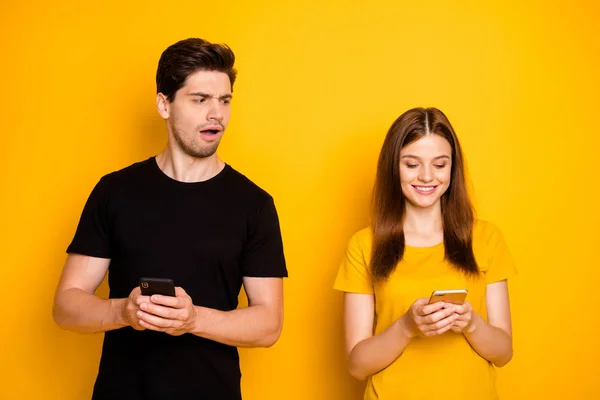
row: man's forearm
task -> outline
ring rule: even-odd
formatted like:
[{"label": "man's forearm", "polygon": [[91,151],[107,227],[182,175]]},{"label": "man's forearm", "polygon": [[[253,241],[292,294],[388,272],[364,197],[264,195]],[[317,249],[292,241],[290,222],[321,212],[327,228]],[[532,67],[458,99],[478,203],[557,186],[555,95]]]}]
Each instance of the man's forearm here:
[{"label": "man's forearm", "polygon": [[76,288],[71,288],[61,291],[56,297],[53,309],[53,316],[55,321],[61,328],[80,333],[94,333],[103,332],[128,326],[124,319],[122,310],[127,299],[102,299],[86,291]]},{"label": "man's forearm", "polygon": [[474,313],[473,328],[471,332],[464,332],[465,336],[475,351],[481,356],[499,367],[504,365],[509,362],[512,357],[513,352],[512,345],[512,339],[508,333],[501,329],[491,325],[481,318],[478,314]]},{"label": "man's forearm", "polygon": [[196,306],[196,320],[192,334],[222,343],[233,346],[242,347],[268,347],[274,344],[278,340],[281,330],[281,318],[266,307],[261,305],[255,305],[244,308],[237,309],[230,311],[223,311],[202,307]]}]

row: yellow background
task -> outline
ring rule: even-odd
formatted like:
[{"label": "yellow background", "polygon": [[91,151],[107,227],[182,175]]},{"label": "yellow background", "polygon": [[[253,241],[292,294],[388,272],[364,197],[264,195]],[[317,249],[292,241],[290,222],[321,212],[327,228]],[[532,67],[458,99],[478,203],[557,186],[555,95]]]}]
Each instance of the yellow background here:
[{"label": "yellow background", "polygon": [[600,7],[593,1],[520,1],[489,3],[474,1],[303,1],[153,2],[145,1],[57,2],[4,0],[0,8],[1,83],[0,258],[0,399],[89,399],[98,363],[102,335],[78,335],[59,330],[50,318],[53,294],[80,212],[92,187],[102,175],[158,153],[167,139],[164,124],[155,111],[154,71],[162,50],[179,39],[195,36],[229,44],[236,53],[239,72],[230,125],[219,153],[224,159],[274,195],[280,216],[291,277],[285,284],[285,326],[280,340],[273,348],[241,350],[245,399],[359,399],[363,388],[346,373],[343,346],[341,295],[332,290],[332,283],[349,236],[367,224],[367,209],[378,153],[388,127],[400,113],[415,106],[437,106],[448,115],[464,145],[479,215],[502,228],[520,270],[512,286],[515,358],[499,372],[498,390],[504,399],[600,399],[597,303],[600,273],[598,258],[600,213],[597,204],[600,91]]}]

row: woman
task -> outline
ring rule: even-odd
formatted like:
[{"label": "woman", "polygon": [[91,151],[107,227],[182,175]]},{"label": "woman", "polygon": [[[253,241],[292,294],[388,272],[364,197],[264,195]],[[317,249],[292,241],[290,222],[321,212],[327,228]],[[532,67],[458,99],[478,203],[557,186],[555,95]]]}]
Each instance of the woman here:
[{"label": "woman", "polygon": [[[475,219],[467,190],[463,157],[457,137],[447,117],[438,109],[415,108],[401,115],[392,125],[385,139],[379,158],[373,198],[371,226],[353,234],[335,282],[335,288],[344,292],[346,346],[351,374],[358,379],[368,378],[364,399],[496,399],[494,366],[501,367],[512,358],[512,337],[507,278],[516,272],[501,232],[491,223]],[[433,290],[468,289],[468,295],[463,304],[439,302],[428,304]]]}]

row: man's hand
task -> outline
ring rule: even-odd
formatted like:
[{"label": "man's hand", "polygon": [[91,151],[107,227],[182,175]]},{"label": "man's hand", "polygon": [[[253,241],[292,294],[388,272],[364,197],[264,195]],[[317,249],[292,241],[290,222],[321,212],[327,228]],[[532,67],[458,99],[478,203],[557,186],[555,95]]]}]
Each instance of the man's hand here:
[{"label": "man's hand", "polygon": [[192,331],[194,327],[196,318],[196,309],[193,304],[190,296],[180,287],[176,287],[176,297],[158,295],[154,295],[149,298],[149,301],[142,302],[136,315],[139,319],[139,324],[146,329],[163,332],[174,336],[178,336]]},{"label": "man's hand", "polygon": [[150,301],[148,296],[142,296],[139,286],[132,290],[129,296],[124,304],[122,311],[123,319],[127,324],[136,330],[145,330],[146,328],[140,324],[140,320],[138,316],[138,312],[140,311],[140,305],[146,303]]}]

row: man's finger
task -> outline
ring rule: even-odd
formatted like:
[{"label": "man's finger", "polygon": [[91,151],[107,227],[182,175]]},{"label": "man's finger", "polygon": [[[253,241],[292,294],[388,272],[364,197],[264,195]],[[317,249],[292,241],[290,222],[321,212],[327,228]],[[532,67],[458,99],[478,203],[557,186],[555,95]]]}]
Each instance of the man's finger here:
[{"label": "man's finger", "polygon": [[159,317],[142,311],[138,311],[137,316],[141,321],[148,323],[155,326],[159,328],[170,328],[175,326],[176,321]]},{"label": "man's finger", "polygon": [[184,308],[184,302],[182,297],[177,297],[158,295],[154,295],[150,297],[150,301],[155,304],[162,305],[167,307],[178,308]]},{"label": "man's finger", "polygon": [[179,310],[171,307],[167,307],[160,305],[152,303],[143,303],[140,307],[141,310],[147,313],[167,319],[178,319]]},{"label": "man's finger", "polygon": [[142,320],[140,320],[139,325],[144,329],[164,332],[165,330],[165,328],[161,328],[151,324]]},{"label": "man's finger", "polygon": [[150,297],[148,296],[137,295],[133,297],[132,302],[139,307],[142,303],[146,302],[150,302]]}]

